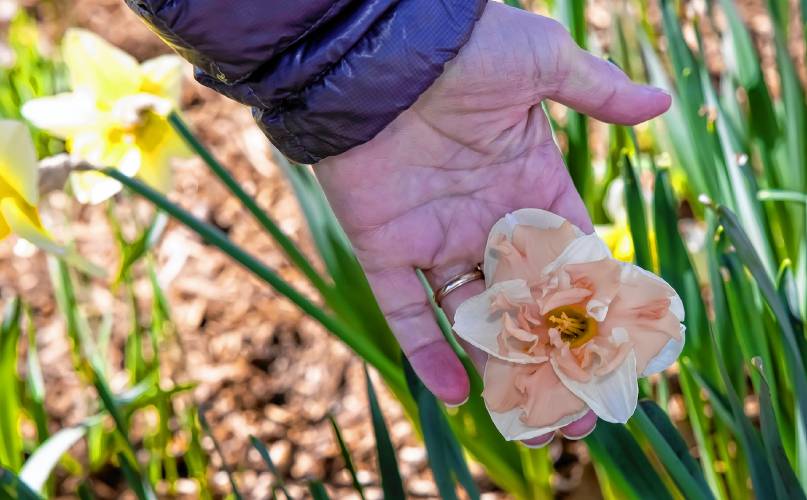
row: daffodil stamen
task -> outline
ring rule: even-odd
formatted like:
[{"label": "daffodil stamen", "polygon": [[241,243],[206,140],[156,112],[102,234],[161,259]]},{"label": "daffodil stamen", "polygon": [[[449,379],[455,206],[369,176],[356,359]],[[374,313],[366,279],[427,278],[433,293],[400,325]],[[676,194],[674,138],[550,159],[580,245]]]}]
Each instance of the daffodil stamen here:
[{"label": "daffodil stamen", "polygon": [[568,343],[572,347],[578,347],[586,343],[596,335],[597,331],[597,323],[595,319],[588,315],[584,307],[577,305],[569,305],[556,308],[548,312],[545,316],[546,321],[548,325],[558,330],[562,340]]}]

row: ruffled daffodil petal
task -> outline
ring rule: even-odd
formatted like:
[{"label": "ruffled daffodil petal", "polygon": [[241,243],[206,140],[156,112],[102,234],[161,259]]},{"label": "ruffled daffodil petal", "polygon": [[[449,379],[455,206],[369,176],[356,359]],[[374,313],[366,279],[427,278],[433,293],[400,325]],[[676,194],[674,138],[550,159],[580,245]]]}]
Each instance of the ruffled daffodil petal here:
[{"label": "ruffled daffodil petal", "polygon": [[497,336],[503,330],[504,316],[508,312],[492,310],[491,305],[496,298],[502,298],[514,304],[523,303],[532,301],[529,288],[524,280],[511,280],[495,284],[482,294],[474,297],[462,303],[455,314],[456,320],[454,326],[455,331],[470,344],[486,352],[492,356],[516,363],[528,363],[534,361],[534,357],[527,353],[517,351],[505,353],[500,352]]},{"label": "ruffled daffodil petal", "polygon": [[555,372],[565,387],[582,400],[596,413],[599,418],[612,423],[626,423],[634,413],[638,402],[638,381],[636,369],[636,358],[635,353],[631,352],[617,369],[607,374],[600,376],[595,376],[585,382],[581,382],[572,377],[567,376],[563,370],[559,368],[553,359],[552,364]]}]

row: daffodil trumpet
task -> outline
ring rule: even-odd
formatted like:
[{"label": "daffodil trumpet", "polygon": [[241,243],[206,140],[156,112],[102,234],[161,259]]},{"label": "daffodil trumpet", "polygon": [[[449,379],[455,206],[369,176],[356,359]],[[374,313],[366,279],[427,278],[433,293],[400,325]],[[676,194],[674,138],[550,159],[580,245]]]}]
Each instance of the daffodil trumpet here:
[{"label": "daffodil trumpet", "polygon": [[615,423],[626,423],[636,409],[638,394],[638,379],[664,370],[678,358],[684,345],[683,304],[676,292],[661,278],[637,266],[614,259],[606,245],[594,234],[586,234],[559,215],[536,209],[523,209],[507,215],[494,225],[488,239],[483,262],[486,291],[465,301],[456,311],[454,329],[460,337],[490,355],[484,373],[483,397],[494,424],[507,440],[525,440],[554,431],[580,418],[592,409],[600,419]]}]

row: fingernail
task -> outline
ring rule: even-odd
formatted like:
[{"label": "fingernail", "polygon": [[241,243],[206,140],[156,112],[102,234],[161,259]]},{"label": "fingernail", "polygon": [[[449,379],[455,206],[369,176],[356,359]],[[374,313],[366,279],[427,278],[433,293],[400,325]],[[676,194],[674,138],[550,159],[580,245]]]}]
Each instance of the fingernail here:
[{"label": "fingernail", "polygon": [[666,90],[662,88],[654,86],[646,86],[645,88],[649,93],[659,95],[663,95],[669,97],[671,96],[669,92]]},{"label": "fingernail", "polygon": [[532,449],[540,449],[545,447],[553,441],[554,437],[554,435],[552,435],[544,442],[536,444],[528,444],[522,441],[522,444],[526,447]]},{"label": "fingernail", "polygon": [[578,436],[563,434],[563,435],[566,439],[574,441],[583,439],[590,435],[595,429],[596,427],[597,426],[593,427],[587,432],[581,435],[576,435]]},{"label": "fingernail", "polygon": [[446,402],[444,403],[447,408],[456,408],[463,405],[469,400],[469,396],[465,396],[467,397],[462,401],[458,403],[454,404],[448,403]]}]

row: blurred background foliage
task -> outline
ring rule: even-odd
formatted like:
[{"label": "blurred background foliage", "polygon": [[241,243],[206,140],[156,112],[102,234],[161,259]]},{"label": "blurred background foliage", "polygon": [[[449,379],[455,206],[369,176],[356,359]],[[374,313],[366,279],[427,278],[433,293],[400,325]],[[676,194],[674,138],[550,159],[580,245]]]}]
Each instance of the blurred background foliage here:
[{"label": "blurred background foliage", "polygon": [[[659,273],[678,290],[686,307],[687,345],[677,366],[642,383],[642,404],[626,426],[601,423],[582,448],[566,444],[535,451],[503,440],[492,425],[479,395],[481,383],[458,344],[452,343],[473,376],[471,400],[460,408],[446,409],[421,386],[403,360],[364,277],[310,170],[273,156],[294,192],[311,239],[303,247],[211,151],[176,112],[167,120],[240,206],[239,213],[251,215],[297,271],[293,279],[236,241],[216,223],[110,166],[106,173],[129,188],[104,204],[104,221],[116,243],[117,267],[107,278],[111,291],[130,308],[126,316],[85,314],[92,278],[51,256],[48,261],[52,290],[70,347],[71,366],[93,402],[81,421],[64,427],[47,409],[50,387],[44,383],[37,345],[37,319],[23,292],[5,292],[0,343],[0,495],[16,498],[65,495],[89,498],[106,496],[97,485],[102,480],[134,497],[314,497],[343,496],[401,498],[410,494],[398,458],[370,372],[374,372],[399,402],[424,445],[433,495],[445,498],[513,497],[546,499],[556,495],[615,498],[803,498],[807,489],[807,347],[803,328],[807,305],[807,108],[805,104],[805,5],[785,0],[638,1],[586,2],[581,0],[524,3],[508,0],[508,4],[553,15],[565,24],[579,44],[615,62],[633,78],[665,88],[673,95],[673,108],[664,117],[634,129],[600,124],[550,103],[552,123],[569,168],[601,234],[617,256]],[[167,377],[164,352],[181,343],[155,257],[170,217],[227,255],[349,347],[367,365],[361,407],[373,430],[372,480],[361,474],[336,419],[330,416],[328,441],[334,445],[347,482],[341,490],[324,477],[291,478],[277,467],[265,443],[254,435],[249,442],[271,480],[262,495],[244,489],[243,466],[230,464],[205,413],[217,396],[194,397],[195,384]],[[21,104],[68,89],[65,71],[56,50],[57,35],[41,33],[42,13],[65,8],[49,1],[43,9],[10,9],[10,0],[0,0],[3,38],[0,47],[0,116],[19,120]],[[597,480],[563,489],[563,459],[591,465]],[[64,143],[32,128],[40,158],[62,152]],[[110,340],[114,324],[128,331],[121,347]],[[157,209],[129,210],[134,197],[147,199]],[[111,365],[108,353],[121,348],[120,364]],[[436,307],[449,340],[450,326]]]}]

